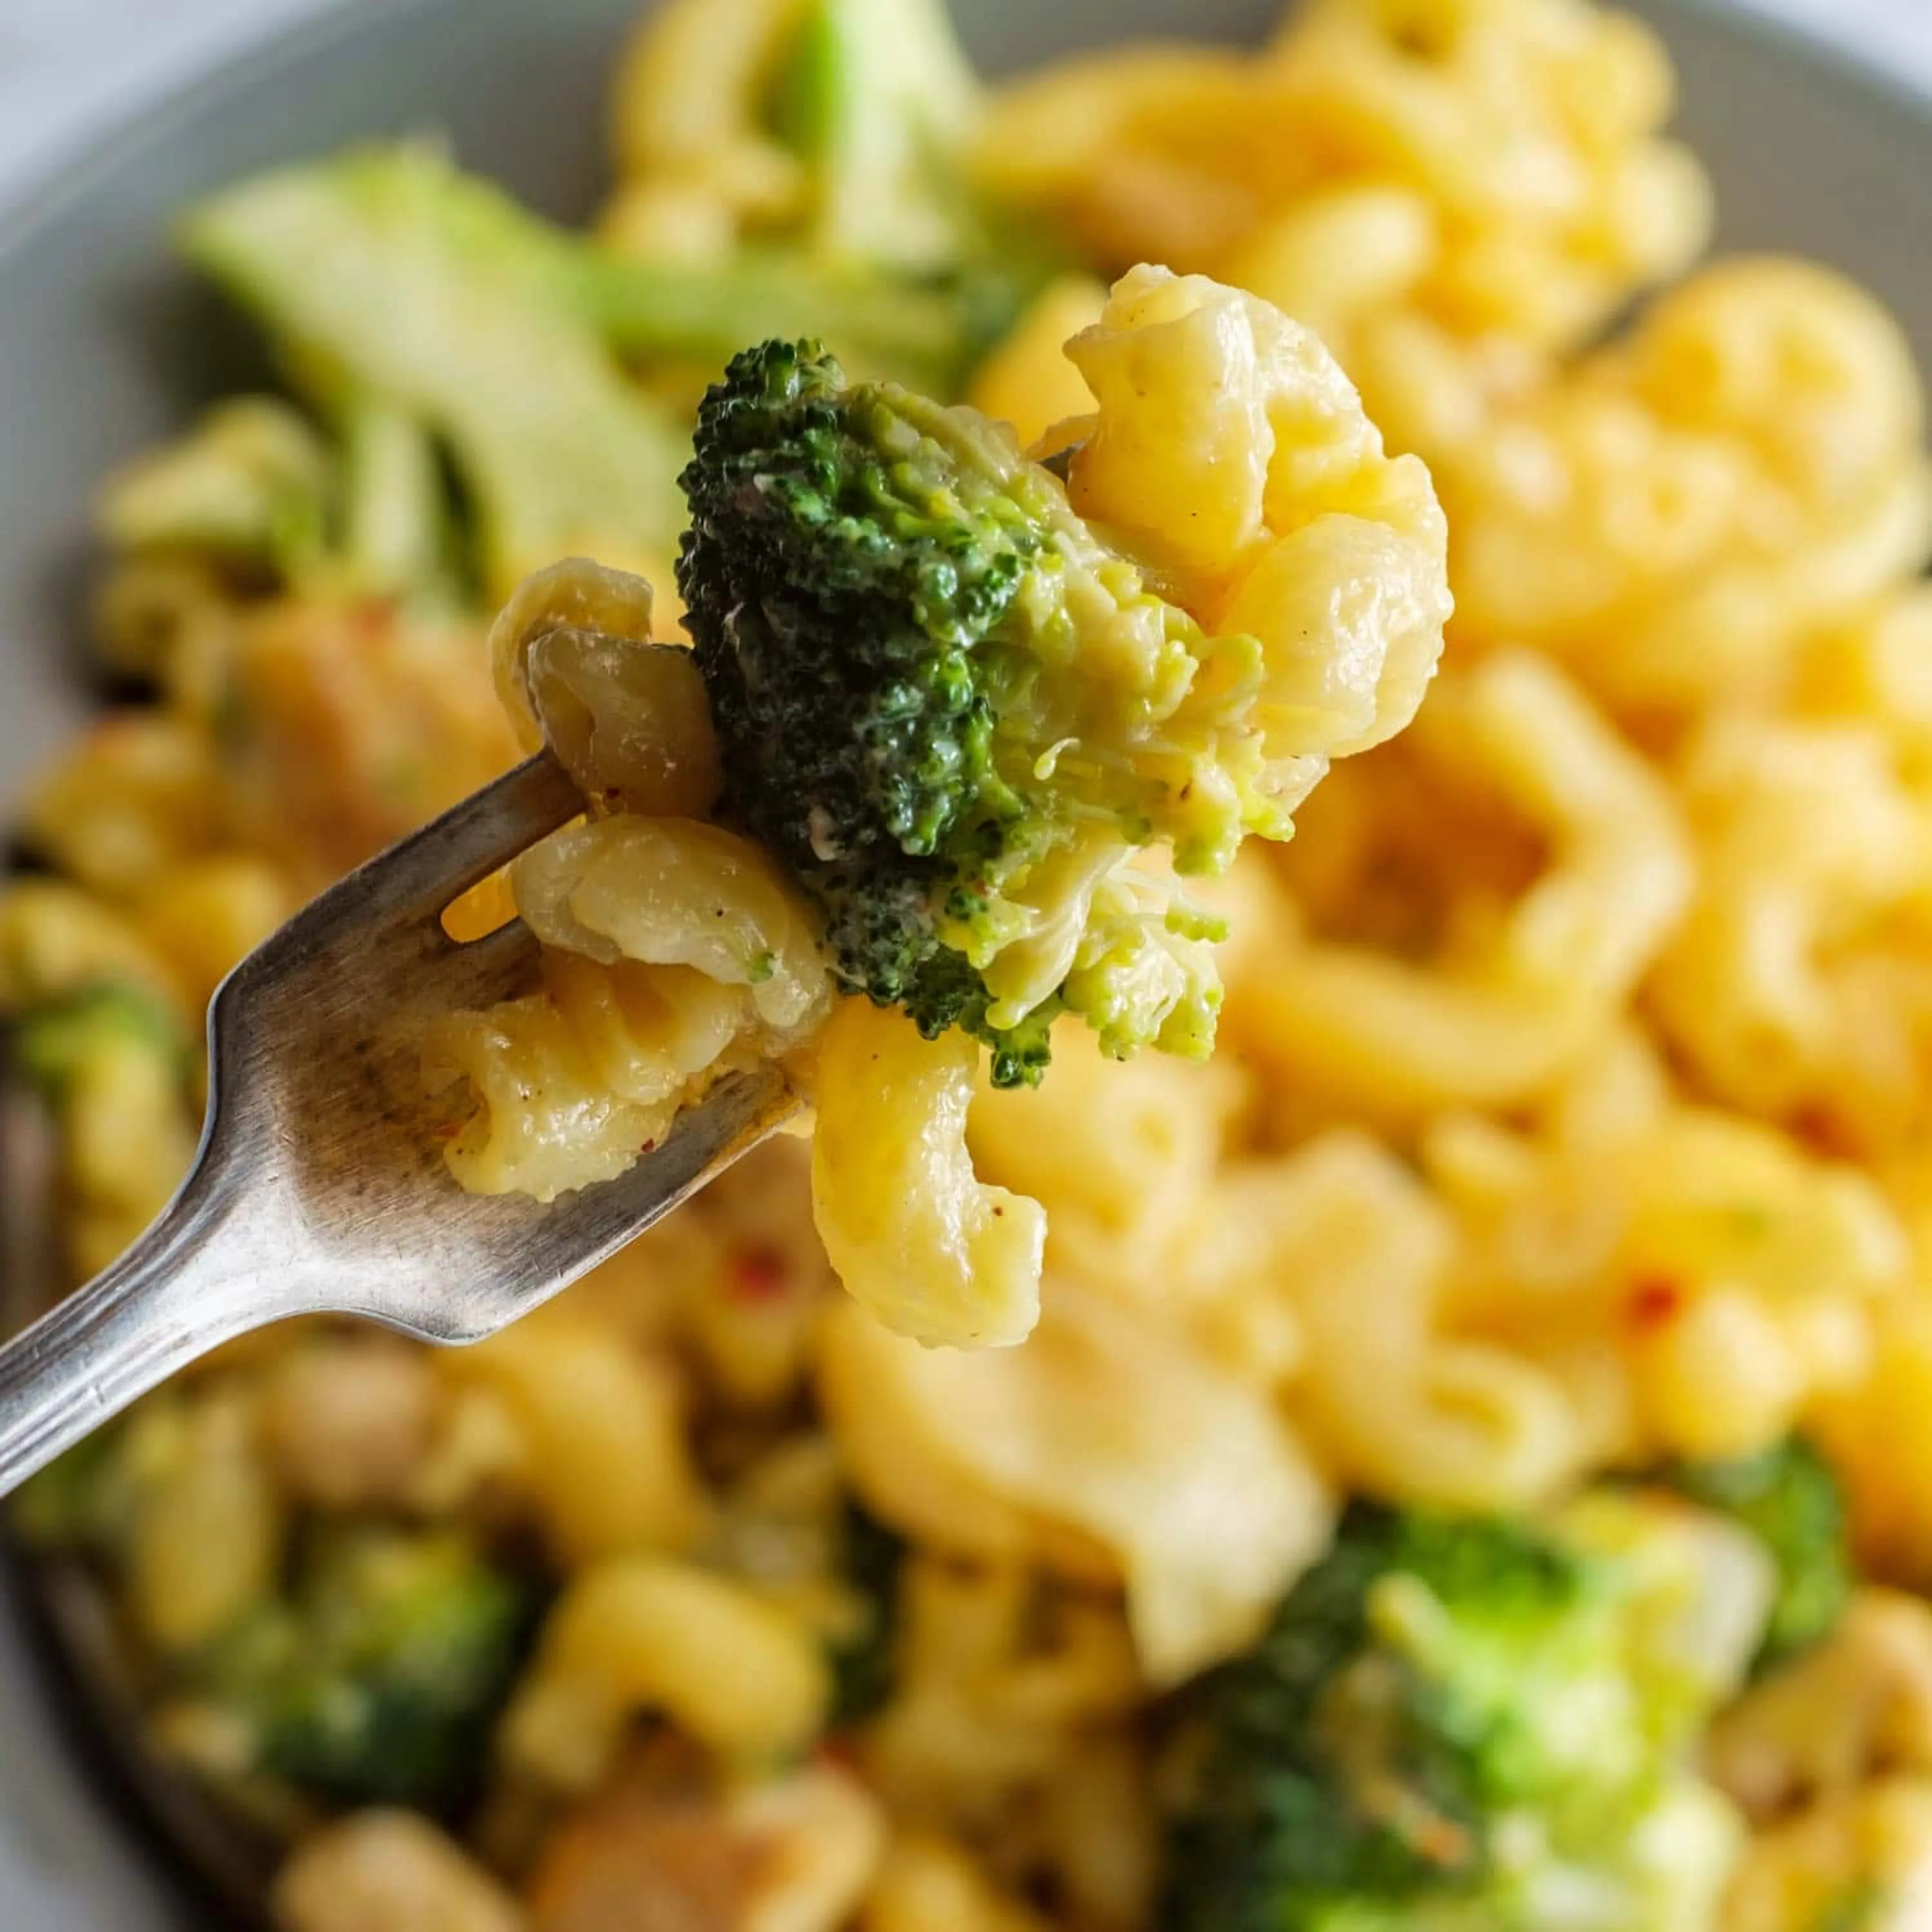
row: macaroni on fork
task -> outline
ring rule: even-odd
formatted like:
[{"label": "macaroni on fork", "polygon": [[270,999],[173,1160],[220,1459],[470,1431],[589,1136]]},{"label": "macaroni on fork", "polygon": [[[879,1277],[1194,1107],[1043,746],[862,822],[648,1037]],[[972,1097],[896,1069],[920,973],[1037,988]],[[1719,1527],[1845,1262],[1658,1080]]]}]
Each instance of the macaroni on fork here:
[{"label": "macaroni on fork", "polygon": [[[928,1344],[1012,1344],[1037,1321],[1046,1222],[1036,1202],[979,1182],[965,1142],[979,1050],[956,1026],[992,1040],[995,1086],[1021,1030],[1062,1009],[1083,1016],[1113,1054],[1146,1043],[1198,1059],[1209,1051],[1221,991],[1208,942],[1216,924],[1190,913],[1144,859],[1159,841],[1181,874],[1225,873],[1244,830],[1280,839],[1330,762],[1390,738],[1413,717],[1435,670],[1448,609],[1444,524],[1420,462],[1388,457],[1346,380],[1314,338],[1250,296],[1144,268],[1123,279],[1097,322],[1067,346],[1099,405],[1055,433],[1071,452],[1066,490],[978,418],[934,414],[888,390],[834,406],[907,416],[889,459],[908,472],[926,460],[961,499],[998,479],[991,511],[1018,532],[1010,567],[988,565],[982,596],[1011,601],[971,648],[1002,689],[968,724],[994,746],[983,790],[898,832],[898,850],[923,856],[964,832],[990,899],[963,917],[946,874],[926,884],[909,916],[986,986],[982,1017],[902,997],[824,929],[890,917],[883,887],[834,855],[859,845],[851,801],[793,777],[841,725],[804,710],[721,745],[692,656],[651,641],[649,588],[588,563],[560,565],[522,587],[498,621],[492,648],[499,687],[527,744],[548,741],[585,791],[592,816],[546,838],[509,868],[512,900],[545,949],[544,991],[442,1028],[432,1062],[466,1077],[476,1108],[447,1150],[465,1187],[550,1196],[620,1172],[730,1066],[794,1054],[819,1107],[812,1175],[818,1230],[844,1286],[886,1324]],[[799,791],[820,873],[708,818],[724,798]],[[960,752],[914,718],[892,686],[854,726],[872,764],[886,771]],[[753,548],[754,528],[706,537],[702,521],[686,544],[682,582],[704,661],[712,546]],[[818,633],[748,664],[753,692],[826,673],[790,668]],[[876,480],[834,482],[830,515],[862,516]],[[727,388],[712,392],[720,439],[752,418]],[[721,626],[734,640],[756,598],[735,586]],[[899,619],[888,596],[844,619],[884,628]],[[686,487],[700,508],[708,487],[704,428]],[[830,614],[788,619],[847,644]],[[907,596],[938,597],[936,562]],[[777,488],[748,467],[739,496]]]}]

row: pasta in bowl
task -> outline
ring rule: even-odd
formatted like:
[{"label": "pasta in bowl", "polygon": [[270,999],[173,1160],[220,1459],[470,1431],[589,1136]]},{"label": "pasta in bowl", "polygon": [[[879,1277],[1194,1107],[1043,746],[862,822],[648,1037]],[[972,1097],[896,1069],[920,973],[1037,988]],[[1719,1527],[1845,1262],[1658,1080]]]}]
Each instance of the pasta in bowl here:
[{"label": "pasta in bowl", "polygon": [[[1917,374],[1870,299],[1809,265],[1699,262],[1709,196],[1670,128],[1669,62],[1642,28],[1582,0],[1340,0],[1307,8],[1263,52],[1118,50],[986,89],[911,0],[704,1],[656,11],[621,79],[622,180],[594,239],[548,227],[433,153],[380,146],[229,190],[183,232],[282,354],[286,393],[235,401],[107,487],[103,648],[152,695],[106,722],[30,801],[26,832],[46,865],[0,901],[0,979],[15,1060],[58,1127],[71,1266],[85,1273],[136,1234],[192,1152],[197,1007],[231,962],[317,885],[547,738],[585,790],[586,819],[452,915],[468,932],[518,913],[548,943],[544,980],[514,1012],[453,1018],[430,1056],[452,1099],[452,1162],[488,1184],[564,1190],[632,1156],[733,1055],[787,1055],[818,1097],[816,1142],[780,1140],[546,1312],[477,1350],[435,1355],[347,1328],[268,1334],[172,1387],[23,1498],[17,1532],[93,1576],[132,1662],[150,1750],[274,1838],[287,1932],[617,1932],[685,1922],[714,1932],[1150,1932],[1415,1925],[1428,1932],[1793,1932],[1906,1924],[1924,1880],[1927,1497],[1919,913],[1924,470]],[[673,568],[700,395],[745,344],[823,337],[854,390],[933,399],[892,422],[916,483],[966,455],[1052,521],[1062,602],[1018,560],[997,706],[1024,728],[978,738],[972,677],[904,694],[956,724],[962,760],[898,793],[890,876],[956,878],[952,771],[1098,830],[996,850],[998,891],[870,955],[847,926],[856,841],[772,799],[712,686],[764,640],[716,632]],[[893,1006],[879,961],[927,968],[944,947],[977,976],[930,1041]],[[1455,611],[1438,677],[1407,729],[1442,617],[1441,502]],[[1072,665],[1049,655],[1065,611],[1083,616]]]}]

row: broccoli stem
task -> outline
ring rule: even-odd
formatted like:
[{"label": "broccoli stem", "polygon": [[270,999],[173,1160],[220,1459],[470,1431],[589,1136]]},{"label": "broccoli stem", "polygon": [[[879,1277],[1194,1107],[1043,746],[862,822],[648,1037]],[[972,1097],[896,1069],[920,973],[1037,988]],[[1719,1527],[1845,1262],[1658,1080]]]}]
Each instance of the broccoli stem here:
[{"label": "broccoli stem", "polygon": [[576,302],[614,347],[628,356],[670,356],[722,364],[749,341],[815,335],[826,340],[865,373],[931,394],[954,395],[1018,304],[989,279],[972,289],[940,278],[891,276],[858,266],[826,266],[777,250],[745,250],[720,263],[679,263],[631,257],[585,246],[570,268]]},{"label": "broccoli stem", "polygon": [[452,562],[450,507],[434,439],[417,418],[373,398],[358,396],[342,412],[341,548],[356,583],[400,593],[431,588],[447,578]]}]

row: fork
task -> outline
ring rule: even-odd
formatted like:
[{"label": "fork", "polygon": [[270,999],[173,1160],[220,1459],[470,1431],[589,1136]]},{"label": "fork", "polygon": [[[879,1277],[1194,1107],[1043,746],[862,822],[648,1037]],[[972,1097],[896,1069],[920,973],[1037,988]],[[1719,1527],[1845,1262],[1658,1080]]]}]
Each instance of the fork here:
[{"label": "fork", "polygon": [[121,1259],[0,1349],[0,1495],[192,1360],[250,1330],[288,1318],[334,1313],[359,1316],[429,1342],[461,1345],[484,1339],[536,1307],[670,1210],[781,1125],[798,1103],[775,1068],[728,1076],[626,1175],[545,1204],[524,1196],[466,1195],[450,1176],[439,1151],[445,1113],[424,1087],[418,1042],[430,1018],[527,992],[536,982],[538,942],[518,920],[468,944],[448,937],[441,916],[452,901],[583,810],[583,796],[548,754],[539,754],[340,881],[239,964],[218,989],[208,1014],[208,1104],[200,1148],[189,1176],[159,1220]]}]

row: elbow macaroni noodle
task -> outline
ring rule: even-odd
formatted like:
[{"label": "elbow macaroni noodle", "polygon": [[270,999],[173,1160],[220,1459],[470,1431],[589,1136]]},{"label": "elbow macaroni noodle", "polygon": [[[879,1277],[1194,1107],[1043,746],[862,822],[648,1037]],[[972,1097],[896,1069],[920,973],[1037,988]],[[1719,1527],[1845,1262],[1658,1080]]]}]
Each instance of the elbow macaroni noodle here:
[{"label": "elbow macaroni noodle", "polygon": [[1453,446],[1430,451],[1456,537],[1460,627],[1472,644],[1532,644],[1571,667],[1618,713],[1636,722],[1684,716],[1770,688],[1808,632],[1912,578],[1932,543],[1932,482],[1921,447],[1923,410],[1919,382],[1900,331],[1873,299],[1820,267],[1769,260],[1727,261],[1705,270],[1660,300],[1629,334],[1516,400],[1499,403]]},{"label": "elbow macaroni noodle", "polygon": [[698,1538],[708,1515],[706,1496],[686,1446],[685,1406],[674,1366],[662,1358],[610,1349],[602,1325],[578,1322],[568,1310],[558,1310],[439,1364],[454,1384],[478,1384],[500,1396],[520,1439],[541,1518],[558,1558],[568,1567],[628,1549],[682,1550]]},{"label": "elbow macaroni noodle", "polygon": [[1673,81],[1664,51],[1637,22],[1576,0],[1449,0],[1415,4],[1318,0],[1299,10],[1264,58],[1195,48],[1131,46],[1070,62],[1008,90],[990,115],[977,146],[982,172],[1000,194],[1048,212],[1103,263],[1163,260],[1238,282],[1319,326],[1348,362],[1356,335],[1412,321],[1458,340],[1498,336],[1543,350],[1574,344],[1612,314],[1630,290],[1680,272],[1702,244],[1708,225],[1708,193],[1696,162],[1658,132],[1672,106]]},{"label": "elbow macaroni noodle", "polygon": [[1891,1924],[1908,1926],[1932,1897],[1928,1831],[1932,1826],[1932,1620],[1922,1602],[1880,1589],[1862,1591],[1832,1635],[1786,1671],[1750,1692],[1718,1722],[1708,1756],[1714,1780],[1762,1825],[1733,1879],[1724,1932],[1780,1932],[1829,1912],[1845,1894],[1876,1893],[1884,1900]]},{"label": "elbow macaroni noodle", "polygon": [[978,1051],[957,1034],[927,1043],[906,1018],[852,999],[842,1003],[819,1042],[814,1074],[819,1094],[812,1161],[820,1234],[835,1270],[852,1294],[879,1319],[921,1342],[998,1346],[1023,1341],[1037,1323],[1046,1220],[1037,1202],[977,1180],[966,1142]]},{"label": "elbow macaroni noodle", "polygon": [[[1351,919],[1391,890],[1375,875],[1392,868],[1398,915],[1411,922],[1439,904],[1448,914],[1440,934],[1404,933],[1396,946],[1372,929],[1370,944],[1325,941],[1318,929],[1288,944],[1278,970],[1258,973],[1230,1000],[1229,1028],[1286,1079],[1314,1086],[1372,1114],[1408,1115],[1463,1105],[1504,1106],[1544,1092],[1592,1044],[1630,994],[1682,914],[1691,886],[1686,842],[1666,787],[1558,671],[1540,658],[1514,652],[1486,660],[1449,681],[1384,775],[1343,774],[1377,791],[1364,802],[1364,823],[1341,818],[1328,851],[1329,823],[1314,815],[1304,844],[1285,855],[1292,884],[1304,866],[1315,878],[1306,908],[1319,918],[1326,900]],[[1544,856],[1541,871],[1506,904],[1474,872],[1486,855],[1459,850],[1460,808],[1467,805],[1472,840],[1501,835]],[[1414,786],[1414,799],[1384,803],[1382,792]],[[1404,803],[1420,806],[1404,825]]]},{"label": "elbow macaroni noodle", "polygon": [[824,1660],[805,1628],[737,1585],[691,1566],[632,1556],[592,1566],[574,1582],[547,1623],[532,1670],[503,1720],[502,1748],[512,1772],[573,1792],[592,1789],[610,1766],[630,1717],[643,1710],[663,1712],[694,1738],[733,1760],[777,1762],[802,1748],[821,1727],[830,1691]]}]

